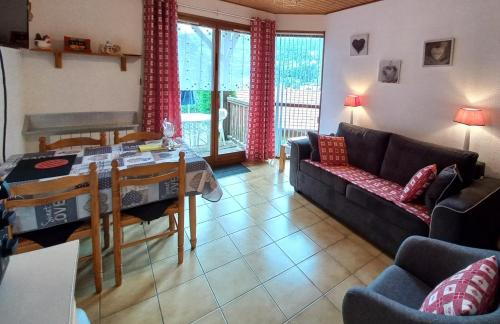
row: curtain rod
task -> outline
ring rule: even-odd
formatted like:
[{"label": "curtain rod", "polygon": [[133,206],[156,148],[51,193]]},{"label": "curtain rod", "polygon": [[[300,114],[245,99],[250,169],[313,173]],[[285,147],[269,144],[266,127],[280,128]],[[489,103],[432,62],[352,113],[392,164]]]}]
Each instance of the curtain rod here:
[{"label": "curtain rod", "polygon": [[255,20],[254,19],[237,15],[217,10],[203,8],[179,3],[178,6],[190,9],[198,10],[207,12],[214,13],[218,15],[222,15],[232,17],[246,20],[251,21]]}]

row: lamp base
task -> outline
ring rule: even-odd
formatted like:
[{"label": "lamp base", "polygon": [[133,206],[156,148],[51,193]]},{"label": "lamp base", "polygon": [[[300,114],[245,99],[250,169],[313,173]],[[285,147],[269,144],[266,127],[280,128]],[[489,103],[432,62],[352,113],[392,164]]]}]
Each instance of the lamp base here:
[{"label": "lamp base", "polygon": [[470,131],[470,126],[467,126],[465,137],[464,143],[463,150],[468,151],[469,151],[470,145],[470,135],[471,129]]}]

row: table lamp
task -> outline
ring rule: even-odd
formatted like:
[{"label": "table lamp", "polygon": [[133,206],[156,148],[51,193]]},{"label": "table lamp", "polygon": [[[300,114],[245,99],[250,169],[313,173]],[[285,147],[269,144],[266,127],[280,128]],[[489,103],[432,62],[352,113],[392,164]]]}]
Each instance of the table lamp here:
[{"label": "table lamp", "polygon": [[351,109],[350,113],[350,124],[353,124],[354,108],[360,107],[361,105],[361,100],[360,96],[356,95],[348,95],[345,100],[344,106]]},{"label": "table lamp", "polygon": [[471,126],[484,126],[485,124],[484,112],[481,109],[464,107],[459,109],[456,114],[454,120],[455,122],[467,125],[466,135],[465,136],[464,145],[463,149],[468,151],[470,144],[470,136]]}]

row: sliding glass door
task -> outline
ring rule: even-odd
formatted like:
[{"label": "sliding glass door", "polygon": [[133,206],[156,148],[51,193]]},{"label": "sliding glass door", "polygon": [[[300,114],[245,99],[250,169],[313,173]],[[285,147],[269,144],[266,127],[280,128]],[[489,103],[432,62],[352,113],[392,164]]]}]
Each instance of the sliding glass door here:
[{"label": "sliding glass door", "polygon": [[219,21],[194,17],[182,18],[178,25],[179,57],[179,67],[181,94],[181,107],[183,127],[183,138],[196,152],[204,157],[213,164],[224,164],[244,160],[248,114],[248,105],[250,82],[250,35],[245,26],[232,26]]}]

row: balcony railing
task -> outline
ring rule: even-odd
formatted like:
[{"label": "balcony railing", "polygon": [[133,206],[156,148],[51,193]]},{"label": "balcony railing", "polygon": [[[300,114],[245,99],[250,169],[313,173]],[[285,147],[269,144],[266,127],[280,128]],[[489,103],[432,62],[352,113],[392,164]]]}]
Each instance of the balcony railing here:
[{"label": "balcony railing", "polygon": [[[307,135],[307,131],[318,131],[319,125],[318,121],[319,117],[320,105],[315,105],[284,103],[277,103],[275,113],[275,122],[277,141],[277,149],[281,143],[286,143],[289,138]],[[228,121],[224,123],[225,132],[230,139],[245,146],[247,139],[248,118],[249,108],[249,103],[232,97],[227,97]]]}]

